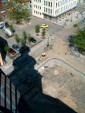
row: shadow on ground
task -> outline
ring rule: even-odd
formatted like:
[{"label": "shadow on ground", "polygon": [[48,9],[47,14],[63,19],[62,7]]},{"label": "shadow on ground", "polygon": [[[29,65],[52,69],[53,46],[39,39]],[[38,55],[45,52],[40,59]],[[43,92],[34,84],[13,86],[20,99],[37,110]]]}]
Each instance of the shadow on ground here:
[{"label": "shadow on ground", "polygon": [[36,60],[31,56],[29,55],[30,49],[25,44],[20,50],[21,56],[15,59],[13,63],[14,69],[14,70],[9,76],[10,80],[14,83],[15,86],[19,91],[21,95],[21,97],[18,104],[18,109],[20,113],[78,113],[72,109],[61,101],[60,100],[47,95],[43,94],[42,89],[42,83],[41,81],[42,77],[38,71],[34,69],[35,63],[36,65]]}]

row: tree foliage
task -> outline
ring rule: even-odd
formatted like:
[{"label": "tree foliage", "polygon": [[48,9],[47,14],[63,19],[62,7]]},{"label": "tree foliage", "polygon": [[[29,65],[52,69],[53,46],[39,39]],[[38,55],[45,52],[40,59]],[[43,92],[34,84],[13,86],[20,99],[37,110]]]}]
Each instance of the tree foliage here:
[{"label": "tree foliage", "polygon": [[22,6],[24,5],[18,4],[12,9],[10,16],[10,20],[11,19],[15,20],[17,24],[21,23],[22,21],[23,20],[24,20],[30,16],[29,10],[25,7]]},{"label": "tree foliage", "polygon": [[29,33],[28,38],[28,42],[30,42],[32,37]]},{"label": "tree foliage", "polygon": [[12,32],[13,32],[14,34],[15,30],[12,24],[9,26],[9,27]]},{"label": "tree foliage", "polygon": [[20,40],[22,46],[25,44],[25,40],[23,38],[21,39]]},{"label": "tree foliage", "polygon": [[76,28],[79,26],[76,24],[74,24],[73,27]]},{"label": "tree foliage", "polygon": [[24,3],[26,1],[24,0],[13,0],[14,2],[19,3]]},{"label": "tree foliage", "polygon": [[15,40],[17,43],[18,45],[20,41],[20,40],[19,36],[16,34],[15,36]]},{"label": "tree foliage", "polygon": [[85,29],[83,30],[78,29],[75,41],[73,42],[78,46],[78,50],[82,53],[84,50],[85,52]]},{"label": "tree foliage", "polygon": [[40,32],[40,25],[39,24],[35,26],[35,32],[38,33]]},{"label": "tree foliage", "polygon": [[13,1],[7,1],[5,5],[5,10],[11,10],[14,6],[15,5],[11,2]]},{"label": "tree foliage", "polygon": [[26,44],[26,41],[27,37],[28,37],[26,32],[24,30],[23,33],[23,38]]},{"label": "tree foliage", "polygon": [[42,29],[42,32],[41,32],[43,39],[45,37],[46,33],[46,29]]},{"label": "tree foliage", "polygon": [[9,52],[9,46],[7,45],[6,44],[4,48],[5,52]]},{"label": "tree foliage", "polygon": [[71,44],[76,45],[77,48],[79,52],[83,53],[85,50],[85,29],[81,30],[82,29],[78,29],[76,33],[76,34],[75,38],[74,38],[69,41],[70,43]]}]

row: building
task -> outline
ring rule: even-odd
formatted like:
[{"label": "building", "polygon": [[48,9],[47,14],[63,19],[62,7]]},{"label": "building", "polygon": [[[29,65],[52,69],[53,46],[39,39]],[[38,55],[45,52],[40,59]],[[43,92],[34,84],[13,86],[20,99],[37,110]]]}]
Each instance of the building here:
[{"label": "building", "polygon": [[85,4],[85,0],[79,0],[80,5],[81,4]]},{"label": "building", "polygon": [[76,7],[78,2],[78,0],[32,0],[32,15],[43,19],[45,18],[50,20],[54,20],[59,16],[64,13],[65,13],[70,10]]},{"label": "building", "polygon": [[1,0],[0,1],[0,20],[3,20],[8,17],[8,16],[10,12],[5,10],[5,4],[4,6],[5,1]]},{"label": "building", "polygon": [[6,78],[6,76],[2,70],[0,68],[0,113],[17,113],[18,110],[17,109],[18,104],[20,96],[20,94],[12,83],[9,79],[7,76]]}]

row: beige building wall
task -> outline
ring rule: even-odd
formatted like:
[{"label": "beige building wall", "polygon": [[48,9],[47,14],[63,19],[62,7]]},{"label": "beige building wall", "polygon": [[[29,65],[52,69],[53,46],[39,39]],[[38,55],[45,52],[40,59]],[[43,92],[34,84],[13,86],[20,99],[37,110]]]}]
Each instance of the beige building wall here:
[{"label": "beige building wall", "polygon": [[69,10],[70,10],[76,7],[78,2],[78,0],[32,0],[32,15],[37,17],[44,18],[44,15],[47,15],[51,17],[55,17],[60,15],[68,11]]},{"label": "beige building wall", "polygon": [[84,3],[85,5],[85,0],[79,0],[79,3],[82,4]]}]

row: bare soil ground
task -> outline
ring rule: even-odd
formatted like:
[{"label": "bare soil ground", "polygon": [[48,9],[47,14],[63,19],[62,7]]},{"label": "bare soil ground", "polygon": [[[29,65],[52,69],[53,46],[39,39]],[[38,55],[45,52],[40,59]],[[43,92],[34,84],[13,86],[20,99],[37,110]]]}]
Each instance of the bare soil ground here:
[{"label": "bare soil ground", "polygon": [[42,75],[43,76],[42,81],[42,83],[43,93],[51,96],[57,98],[70,107],[79,113],[85,113],[85,77],[80,76],[70,72],[71,71],[67,69],[62,67],[63,66],[58,66],[56,63],[55,65],[48,66],[42,71],[42,69],[39,69],[39,71]]}]

